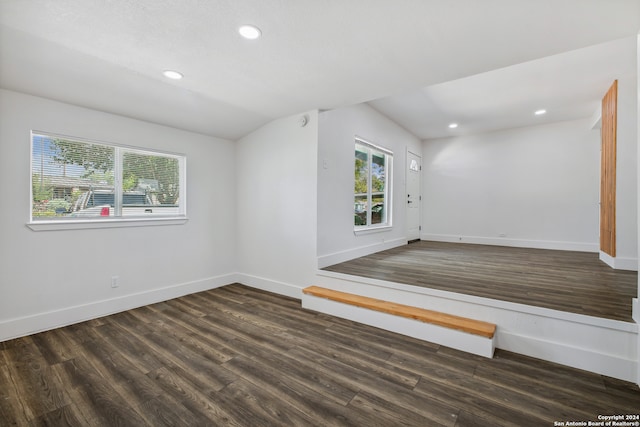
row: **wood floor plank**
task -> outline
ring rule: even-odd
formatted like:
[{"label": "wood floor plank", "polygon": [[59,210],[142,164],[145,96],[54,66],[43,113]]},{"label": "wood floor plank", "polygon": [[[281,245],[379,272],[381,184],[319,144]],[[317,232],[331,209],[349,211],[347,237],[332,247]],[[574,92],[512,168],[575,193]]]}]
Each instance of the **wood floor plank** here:
[{"label": "wood floor plank", "polygon": [[330,375],[325,372],[317,370],[315,366],[297,358],[291,356],[287,353],[281,353],[277,354],[251,345],[251,343],[238,339],[231,343],[236,350],[248,359],[261,362],[274,372],[286,372],[288,376],[308,388],[330,400],[342,405],[346,405],[357,393],[358,389],[351,387],[345,382],[335,379]]},{"label": "wood floor plank", "polygon": [[[289,343],[291,347],[305,346],[315,348],[318,352],[334,350],[340,352],[344,350],[356,357],[376,363],[387,360],[392,354],[389,349],[379,345],[367,339],[355,339],[347,334],[329,330],[323,327],[313,326],[300,322],[296,322],[295,327],[291,327],[283,333],[278,334],[279,339]],[[269,313],[262,314],[269,319],[273,319],[273,315]],[[324,345],[319,345],[320,341]]]},{"label": "wood floor plank", "polygon": [[310,340],[303,344],[297,346],[297,349],[303,348],[310,351],[330,357],[334,360],[338,361],[356,369],[372,373],[382,380],[408,388],[413,388],[419,380],[419,376],[412,372],[400,366],[394,365],[387,362],[388,357],[382,358],[375,354],[364,354],[360,351],[353,351],[362,347],[359,344],[360,340],[352,339],[351,346],[343,342],[338,346],[333,346],[319,345],[315,342]]},{"label": "wood floor plank", "polygon": [[207,315],[210,318],[214,318],[221,315],[225,321],[231,319],[237,320],[239,322],[246,323],[258,329],[266,329],[271,333],[279,333],[284,331],[288,328],[278,319],[274,319],[275,321],[266,320],[264,316],[256,316],[255,311],[248,303],[242,304],[238,304],[232,303],[227,305],[223,302],[208,300],[208,305],[211,309]]},{"label": "wood floor plank", "polygon": [[5,376],[17,392],[16,397],[19,401],[19,406],[25,419],[30,420],[72,403],[63,388],[52,382],[51,367],[41,353],[31,337],[17,339],[18,344],[4,351],[7,361]]},{"label": "wood floor plank", "polygon": [[[245,286],[237,286],[233,284],[220,288],[220,292],[215,293],[215,295],[212,294],[208,297],[219,302],[233,302],[241,305],[247,303],[247,294]],[[286,299],[281,302],[286,303]]]},{"label": "wood floor plank", "polygon": [[199,412],[189,410],[179,401],[168,395],[164,394],[144,402],[135,408],[143,415],[146,425],[155,427],[165,426],[169,427],[178,426],[203,426],[208,424],[209,420],[207,416]]},{"label": "wood floor plank", "polygon": [[262,388],[244,379],[240,378],[232,383],[216,394],[215,398],[230,410],[230,415],[238,426],[296,426],[317,425],[316,419],[311,415],[302,411],[280,399],[276,398],[271,390]]},{"label": "wood floor plank", "polygon": [[95,329],[101,337],[103,343],[101,348],[106,352],[111,353],[118,351],[140,370],[143,374],[159,368],[165,364],[157,356],[146,347],[124,330],[120,328],[115,324],[104,324]]},{"label": "wood floor plank", "polygon": [[513,422],[509,420],[504,420],[498,419],[490,414],[485,418],[481,414],[468,412],[465,410],[461,410],[456,421],[455,427],[475,427],[498,426],[506,426],[521,427],[522,425],[516,422]]},{"label": "wood floor plank", "polygon": [[[214,360],[220,363],[232,358],[235,354],[221,343],[222,342],[209,334],[199,333],[199,330],[194,328],[187,323],[181,320],[183,316],[181,311],[173,309],[162,310],[162,314],[165,316],[161,321],[151,322],[157,313],[152,310],[145,312],[138,311],[136,315],[139,320],[144,322],[154,324],[153,328],[147,333],[141,334],[144,336],[153,333],[165,334],[194,352],[199,353],[209,359]],[[208,325],[202,327],[208,331],[212,327]],[[173,313],[180,313],[177,318],[171,315]],[[200,316],[194,316],[193,319],[200,319]]]},{"label": "wood floor plank", "polygon": [[8,367],[6,366],[0,366],[0,392],[0,421],[5,424],[19,426],[27,425],[29,421],[35,417],[32,411],[25,405],[21,390],[16,387],[16,381],[12,380]]},{"label": "wood floor plank", "polygon": [[287,373],[281,372],[277,375],[266,365],[258,361],[248,359],[241,355],[223,365],[256,386],[269,392],[272,397],[269,404],[274,405],[286,404],[308,417],[306,423],[316,422],[329,425],[354,425],[354,423],[346,422],[349,418],[348,409],[325,398],[291,378]]},{"label": "wood floor plank", "polygon": [[383,397],[388,401],[409,410],[414,411],[423,416],[441,424],[448,425],[457,413],[458,409],[445,403],[426,399],[426,395],[421,394],[396,383],[381,379],[374,373],[359,369],[324,355],[302,348],[297,348],[290,353],[301,359],[308,359],[328,371],[336,373],[353,386]]},{"label": "wood floor plank", "polygon": [[635,403],[635,393],[638,389],[637,385],[629,382],[613,378],[607,377],[602,377],[605,387],[607,395],[614,397],[620,402],[626,402]]},{"label": "wood floor plank", "polygon": [[481,365],[473,376],[477,379],[511,391],[518,394],[528,396],[531,401],[539,400],[558,407],[553,413],[558,413],[561,407],[567,415],[565,419],[587,419],[593,410],[602,413],[609,411],[613,411],[617,414],[629,409],[618,405],[616,401],[607,399],[605,393],[597,393],[598,396],[590,395],[589,400],[591,403],[591,410],[587,412],[583,410],[584,404],[583,400],[584,396],[578,395],[566,390],[562,391],[551,388],[539,383],[535,380],[527,377],[512,375],[505,375],[500,372],[496,372],[492,370],[487,370]]},{"label": "wood floor plank", "polygon": [[258,326],[249,322],[243,321],[240,317],[236,318],[230,318],[226,313],[223,315],[217,313],[214,318],[212,314],[208,314],[204,319],[210,320],[218,330],[225,329],[234,335],[234,339],[240,337],[244,339],[252,341],[261,346],[272,350],[276,352],[286,352],[291,346],[291,344],[282,340],[277,338],[277,334],[273,332],[281,333],[286,330],[280,327],[275,331],[267,325]]},{"label": "wood floor plank", "polygon": [[276,351],[286,351],[288,347],[283,345],[282,341],[270,339],[274,332],[280,332],[286,329],[261,320],[252,322],[250,313],[244,309],[234,309],[233,306],[226,306],[218,302],[214,302],[210,299],[207,303],[211,308],[205,316],[201,317],[189,316],[182,312],[168,308],[164,309],[164,312],[171,316],[174,320],[182,322],[185,326],[199,332],[207,332],[214,336],[224,341],[233,340],[240,336],[246,339],[255,341]]},{"label": "wood floor plank", "polygon": [[175,399],[180,401],[185,408],[206,416],[211,420],[219,421],[228,425],[234,425],[231,421],[229,411],[224,408],[217,399],[219,388],[213,387],[207,383],[206,379],[194,372],[185,371],[183,367],[179,366],[174,366],[170,367],[164,367],[153,372],[146,374],[152,379],[162,388],[164,392],[170,395]]},{"label": "wood floor plank", "polygon": [[532,378],[537,380],[549,387],[556,388],[560,390],[565,389],[567,384],[572,384],[576,389],[592,393],[606,390],[604,379],[607,378],[597,374],[562,365],[554,365],[554,370],[549,370],[549,366],[548,362],[528,356],[508,352],[503,350],[497,349],[492,360],[495,360],[490,366],[492,369],[505,375],[522,375],[528,378]]},{"label": "wood floor plank", "polygon": [[208,382],[214,387],[220,389],[235,379],[235,376],[223,368],[221,364],[214,360],[208,359],[206,356],[180,345],[179,341],[170,342],[163,335],[157,334],[151,334],[145,337],[149,341],[145,341],[159,353],[162,352],[163,359],[167,362],[167,366],[188,366],[201,376],[206,377]]},{"label": "wood floor plank", "polygon": [[[138,426],[181,425],[262,426],[322,425],[367,426],[508,426],[553,425],[553,421],[597,421],[598,413],[638,413],[640,393],[637,385],[499,350],[489,359],[301,308],[299,301],[235,284],[44,333],[0,343],[0,425],[37,426],[43,425]],[[484,263],[498,263],[498,258]]]},{"label": "wood floor plank", "polygon": [[86,419],[76,409],[75,405],[65,405],[65,406],[45,414],[33,420],[29,424],[30,427],[48,426],[65,427],[63,426],[73,427],[85,425],[90,425],[90,421]]},{"label": "wood floor plank", "polygon": [[65,391],[69,396],[73,403],[72,405],[79,415],[79,417],[88,421],[85,425],[91,426],[108,427],[111,425],[111,421],[104,417],[100,410],[92,404],[91,400],[81,387],[72,386],[74,379],[69,373],[65,364],[72,362],[72,360],[58,364],[52,366],[52,373],[58,385],[65,387]]},{"label": "wood floor plank", "polygon": [[191,331],[209,340],[223,344],[236,338],[234,333],[225,328],[219,328],[214,319],[207,316],[201,317],[193,317],[187,316],[175,309],[165,305],[163,309],[159,310],[157,305],[150,306],[156,316],[161,316],[164,320],[168,319],[181,327]]},{"label": "wood floor plank", "polygon": [[[316,347],[317,351],[329,350],[334,351],[339,348],[338,352],[345,350],[345,355],[355,358],[360,357],[364,359],[387,360],[393,353],[389,348],[385,348],[366,340],[358,340],[348,334],[343,333],[337,330],[315,329],[313,337],[319,339],[314,342],[313,339],[308,344]],[[299,329],[293,328],[287,332],[295,336],[300,340],[305,340],[309,341],[309,329]],[[324,345],[319,343],[327,343]]]},{"label": "wood floor plank", "polygon": [[[555,419],[587,419],[592,413],[593,409],[585,410],[569,407],[555,401],[550,400],[545,397],[527,391],[512,389],[501,384],[491,383],[475,377],[459,377],[454,381],[449,380],[445,382],[437,381],[423,377],[415,389],[420,391],[437,389],[441,390],[444,388],[448,390],[448,394],[453,395],[475,396],[481,402],[484,408],[493,403],[496,414],[511,412],[515,409],[532,422],[552,424]],[[548,414],[555,414],[553,418],[549,418]]]},{"label": "wood floor plank", "polygon": [[186,298],[178,300],[176,299],[166,302],[171,306],[185,313],[195,317],[202,317],[207,314],[203,307],[196,304],[190,301]]},{"label": "wood floor plank", "polygon": [[534,425],[549,425],[548,421],[543,418],[536,416],[531,417],[529,413],[500,403],[492,399],[487,399],[483,394],[473,390],[464,391],[450,385],[437,382],[425,381],[421,380],[419,390],[421,394],[432,400],[442,404],[468,411],[472,413],[478,418],[489,421],[484,425],[509,426],[516,427]]},{"label": "wood floor plank", "polygon": [[[389,401],[377,395],[369,393],[365,391],[360,391],[349,404],[349,407],[356,408],[371,415],[373,418],[372,423],[376,425],[376,421],[383,423],[391,422],[395,426],[431,426],[435,427],[442,426],[454,426],[458,415],[454,413],[450,414],[451,418],[448,423],[443,420],[435,420],[403,407]],[[430,405],[426,401],[425,406]]]},{"label": "wood floor plank", "polygon": [[[281,328],[287,328],[293,323],[303,328],[308,326],[313,328],[318,327],[327,327],[335,323],[318,316],[311,316],[306,312],[300,312],[300,310],[295,310],[273,303],[268,300],[260,301],[261,294],[254,295],[247,294],[248,301],[240,307],[236,307],[237,310],[255,315],[256,311],[260,313],[259,318],[264,319],[268,317],[265,314],[272,314],[268,318],[275,325]],[[298,306],[300,305],[300,301],[298,301]]]},{"label": "wood floor plank", "polygon": [[73,348],[73,344],[67,340],[63,334],[58,330],[52,330],[45,334],[36,334],[31,336],[33,341],[48,364],[53,364],[62,362],[73,358],[77,355],[77,351]]},{"label": "wood floor plank", "polygon": [[405,354],[394,354],[387,362],[392,365],[401,367],[406,370],[408,370],[421,377],[432,377],[445,379],[453,375],[461,375],[472,376],[476,369],[477,363],[456,363],[448,358],[440,356],[436,354],[429,354],[425,356],[413,356]]},{"label": "wood floor plank", "polygon": [[179,340],[180,344],[191,350],[195,353],[199,354],[208,359],[219,363],[223,363],[238,355],[231,349],[222,343],[207,336],[200,335],[194,332],[171,319],[166,319],[163,324],[158,326],[162,333],[172,336],[175,340]]},{"label": "wood floor plank", "polygon": [[70,380],[71,386],[81,391],[80,395],[85,399],[82,403],[91,407],[97,413],[101,420],[101,424],[105,422],[109,425],[118,426],[141,426],[148,425],[143,418],[135,409],[136,402],[129,402],[122,397],[113,387],[111,381],[106,381],[83,357],[79,357],[60,364],[66,372],[67,376]]},{"label": "wood floor plank", "polygon": [[[540,370],[535,368],[536,361],[532,358],[524,359],[527,363],[514,363],[520,356],[510,354],[509,360],[513,363],[505,364],[493,364],[490,369],[484,365],[478,366],[475,376],[491,383],[517,391],[542,396],[546,399],[559,403],[569,408],[580,409],[586,407],[591,407],[592,411],[624,413],[631,413],[640,407],[640,398],[628,393],[630,384],[620,381],[624,390],[623,396],[619,396],[606,390],[601,379],[594,375],[590,381],[585,381],[589,374],[573,368],[563,367],[553,372],[549,372],[545,363],[541,363]],[[581,386],[567,388],[568,383]],[[504,360],[498,353],[497,357],[500,362]],[[618,381],[611,379],[607,381]]]},{"label": "wood floor plank", "polygon": [[91,363],[94,369],[104,378],[111,378],[110,384],[118,393],[122,397],[129,402],[136,402],[143,403],[159,396],[163,391],[132,363],[119,352],[103,353],[99,347],[92,346],[87,348],[85,355],[90,358]]},{"label": "wood floor plank", "polygon": [[84,345],[93,343],[100,340],[100,336],[96,331],[96,326],[90,326],[90,321],[88,321],[67,326],[67,327],[56,329],[70,344],[76,350],[84,347]]}]

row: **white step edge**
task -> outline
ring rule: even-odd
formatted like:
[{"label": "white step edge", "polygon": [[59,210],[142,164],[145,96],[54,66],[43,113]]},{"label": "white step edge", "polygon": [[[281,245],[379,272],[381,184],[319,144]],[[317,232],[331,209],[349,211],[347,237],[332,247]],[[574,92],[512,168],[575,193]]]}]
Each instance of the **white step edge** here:
[{"label": "white step edge", "polygon": [[489,358],[493,357],[495,347],[494,339],[416,320],[356,306],[306,294],[302,295],[302,307],[311,310],[358,322],[396,333],[431,342],[459,350]]}]

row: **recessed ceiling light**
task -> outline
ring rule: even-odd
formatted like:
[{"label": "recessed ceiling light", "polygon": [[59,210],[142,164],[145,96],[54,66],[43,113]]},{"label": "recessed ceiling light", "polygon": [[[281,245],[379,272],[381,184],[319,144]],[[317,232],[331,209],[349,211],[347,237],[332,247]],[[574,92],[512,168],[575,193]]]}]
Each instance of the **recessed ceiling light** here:
[{"label": "recessed ceiling light", "polygon": [[458,124],[456,123],[452,123],[447,126],[451,129],[454,129],[458,127]]},{"label": "recessed ceiling light", "polygon": [[545,109],[542,109],[535,111],[534,115],[542,115],[546,114],[547,111]]},{"label": "recessed ceiling light", "polygon": [[261,30],[258,28],[252,25],[244,25],[239,27],[238,31],[241,36],[245,38],[250,40],[254,40],[260,37],[261,35]]},{"label": "recessed ceiling light", "polygon": [[167,70],[163,71],[163,73],[164,76],[170,79],[178,80],[183,78],[183,74],[179,72],[172,70]]}]

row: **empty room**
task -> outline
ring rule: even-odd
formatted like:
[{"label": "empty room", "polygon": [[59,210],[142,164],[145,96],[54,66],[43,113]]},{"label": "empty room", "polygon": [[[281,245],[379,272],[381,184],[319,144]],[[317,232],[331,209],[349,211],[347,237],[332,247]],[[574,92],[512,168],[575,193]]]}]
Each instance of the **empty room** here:
[{"label": "empty room", "polygon": [[640,367],[638,257],[638,219],[640,0],[448,1],[198,1],[0,0],[0,187],[5,198],[0,225],[0,425],[190,425],[381,425],[442,426],[640,425]]}]

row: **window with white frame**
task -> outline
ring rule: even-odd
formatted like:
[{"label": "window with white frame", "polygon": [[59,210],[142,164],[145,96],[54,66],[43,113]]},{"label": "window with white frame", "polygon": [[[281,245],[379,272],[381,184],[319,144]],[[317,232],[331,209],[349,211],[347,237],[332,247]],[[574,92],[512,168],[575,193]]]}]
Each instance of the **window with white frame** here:
[{"label": "window with white frame", "polygon": [[43,133],[32,132],[31,199],[31,223],[99,220],[184,218],[186,214],[185,197],[186,158],[182,155],[146,150]]},{"label": "window with white frame", "polygon": [[391,226],[391,196],[390,173],[392,164],[393,154],[390,150],[377,146],[356,137],[355,145],[354,190],[354,228],[358,230],[387,226]]}]

